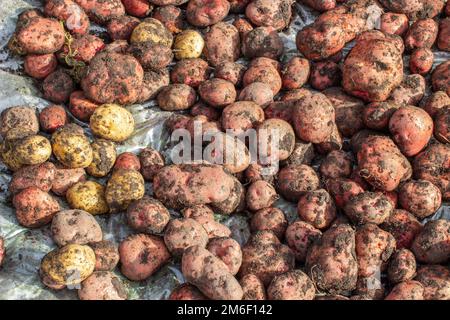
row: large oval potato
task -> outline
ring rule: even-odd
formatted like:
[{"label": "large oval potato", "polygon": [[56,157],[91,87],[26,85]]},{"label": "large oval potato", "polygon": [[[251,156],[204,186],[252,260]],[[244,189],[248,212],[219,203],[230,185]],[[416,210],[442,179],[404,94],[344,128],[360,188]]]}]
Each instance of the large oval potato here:
[{"label": "large oval potato", "polygon": [[52,146],[53,152],[57,159],[65,166],[69,168],[84,168],[89,166],[93,159],[93,155],[92,148],[87,137],[84,134],[82,128],[74,124],[68,124],[52,134]]}]

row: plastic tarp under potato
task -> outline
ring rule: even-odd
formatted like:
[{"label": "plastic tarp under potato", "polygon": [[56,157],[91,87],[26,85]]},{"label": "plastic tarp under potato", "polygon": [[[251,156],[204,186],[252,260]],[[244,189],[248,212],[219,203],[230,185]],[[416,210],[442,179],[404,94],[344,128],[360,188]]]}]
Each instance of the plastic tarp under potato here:
[{"label": "plastic tarp under potato", "polygon": [[[41,259],[48,252],[55,248],[48,226],[38,229],[27,229],[20,226],[16,219],[7,188],[11,176],[4,166],[0,164],[0,234],[5,240],[7,256],[0,271],[0,299],[77,299],[76,290],[67,289],[60,291],[48,290],[40,281],[38,272]],[[43,6],[41,2],[36,0],[2,0],[0,7],[0,112],[8,107],[18,105],[30,105],[42,109],[50,103],[41,98],[35,82],[31,79],[22,75],[21,68],[21,58],[11,56],[6,49],[7,43],[15,27],[18,15],[27,8]],[[128,107],[136,120],[136,130],[134,135],[126,142],[118,146],[118,153],[136,150],[143,147],[150,146],[168,155],[170,138],[168,132],[164,130],[164,121],[170,116],[171,112],[164,112],[157,108],[153,102]],[[174,287],[184,281],[177,262],[170,262],[146,281],[138,282],[128,281],[116,268],[115,273],[123,280],[128,290],[130,299],[166,299]],[[313,22],[317,13],[306,7],[296,3],[293,11],[294,15],[290,28],[281,33],[285,46],[283,61],[298,53],[295,43],[296,32],[304,26]],[[96,216],[104,234],[104,239],[111,240],[117,244],[132,232],[126,223],[124,213],[108,215]],[[231,228],[234,238],[243,245],[250,234],[245,213],[228,217],[216,217]],[[291,222],[296,218],[296,205],[279,199],[276,205],[284,211]],[[431,219],[442,218],[450,219],[450,206],[444,205]],[[367,23],[375,27],[379,21],[380,10],[374,9]],[[442,52],[435,52],[435,65],[449,59],[450,54]],[[89,127],[73,118],[72,120],[85,127],[89,133]],[[94,31],[101,32],[102,28],[93,25]],[[151,195],[151,185],[147,184],[147,193]],[[59,199],[63,208],[67,208],[67,204]],[[352,47],[351,43],[345,48],[346,53]],[[174,217],[179,216],[178,212],[170,211]]]}]

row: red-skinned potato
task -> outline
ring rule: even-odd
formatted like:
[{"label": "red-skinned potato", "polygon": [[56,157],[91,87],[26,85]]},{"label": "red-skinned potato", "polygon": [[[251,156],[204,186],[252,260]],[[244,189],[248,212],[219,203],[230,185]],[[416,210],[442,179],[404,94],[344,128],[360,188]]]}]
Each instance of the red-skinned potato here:
[{"label": "red-skinned potato", "polygon": [[125,15],[120,17],[112,19],[107,25],[107,29],[108,33],[112,40],[129,40],[134,29],[141,21],[137,18],[131,16]]},{"label": "red-skinned potato", "polygon": [[219,120],[220,116],[220,114],[219,110],[208,105],[201,101],[198,101],[190,110],[190,114],[194,117],[201,116],[205,116],[208,120],[209,121],[215,121]]},{"label": "red-skinned potato", "polygon": [[331,10],[335,8],[336,4],[337,1],[335,0],[303,0],[302,2],[307,5],[316,10],[321,12]]},{"label": "red-skinned potato", "polygon": [[361,224],[372,223],[377,225],[383,223],[391,214],[394,208],[392,204],[386,196],[381,193],[369,192],[366,191],[353,196],[349,200],[344,207],[345,214],[356,224]]},{"label": "red-skinned potato", "polygon": [[258,26],[273,27],[274,29],[281,30],[287,27],[291,19],[291,0],[256,0],[250,2],[247,6],[245,12],[246,17],[255,25]]},{"label": "red-skinned potato", "polygon": [[411,280],[416,274],[416,262],[414,254],[410,250],[406,249],[400,249],[393,254],[391,258],[387,269],[388,277],[390,283],[398,283]]},{"label": "red-skinned potato", "polygon": [[263,108],[267,107],[273,100],[274,95],[272,89],[268,84],[261,82],[253,82],[244,87],[244,88],[239,94],[238,101],[250,101],[254,102]]},{"label": "red-skinned potato", "polygon": [[406,15],[412,20],[430,18],[432,18],[439,14],[442,10],[445,4],[445,2],[441,0],[418,0],[420,1],[412,0],[403,0],[397,1],[383,0],[378,1],[386,8],[390,11],[407,14]]},{"label": "red-skinned potato", "polygon": [[53,133],[55,131],[59,128],[64,126],[68,121],[66,112],[63,106],[57,105],[51,105],[46,107],[40,112],[39,117],[40,126],[42,130],[49,133]]},{"label": "red-skinned potato", "polygon": [[226,80],[232,83],[236,86],[240,86],[246,67],[243,65],[235,62],[231,62],[227,61],[229,62],[224,62],[220,64],[215,68],[214,73],[214,77]]},{"label": "red-skinned potato", "polygon": [[213,66],[217,66],[225,62],[234,62],[239,58],[240,52],[240,39],[238,30],[233,25],[220,22],[211,27],[205,35],[205,46],[203,52],[208,62]]},{"label": "red-skinned potato", "polygon": [[170,84],[159,91],[157,98],[158,106],[163,110],[167,111],[171,111],[184,110],[189,108],[195,103],[196,99],[196,94],[195,90],[191,87],[187,85],[183,84]]},{"label": "red-skinned potato", "polygon": [[282,78],[283,88],[287,90],[299,89],[308,81],[310,74],[310,64],[308,60],[304,58],[298,57],[292,57],[287,63],[284,67],[282,74]]},{"label": "red-skinned potato", "polygon": [[218,237],[210,240],[206,248],[214,255],[224,262],[227,267],[229,271],[232,275],[236,275],[238,272],[242,262],[242,255],[241,248],[238,242],[232,238],[226,237]]},{"label": "red-skinned potato", "polygon": [[252,83],[257,82],[261,82],[269,85],[271,89],[274,96],[281,90],[282,84],[282,80],[280,75],[278,71],[275,67],[268,65],[250,65],[250,66],[245,73],[243,77],[243,84],[245,88]]},{"label": "red-skinned potato", "polygon": [[258,27],[246,33],[246,34],[242,42],[242,52],[244,56],[250,59],[260,57],[264,57],[272,59],[277,59],[283,54],[284,50],[284,46],[282,40],[275,29],[272,27]]},{"label": "red-skinned potato", "polygon": [[222,108],[232,103],[236,100],[236,91],[234,86],[231,82],[221,79],[217,78],[213,78],[200,84],[198,91],[199,91],[199,94],[203,101],[212,106],[218,108]]},{"label": "red-skinned potato", "polygon": [[79,120],[84,122],[88,122],[95,110],[99,105],[89,100],[82,91],[74,91],[70,96],[69,110],[73,116]]},{"label": "red-skinned potato", "polygon": [[323,189],[318,189],[320,190],[306,192],[303,196],[301,196],[298,202],[297,208],[297,212],[300,218],[304,221],[308,222],[313,226],[318,229],[324,229],[328,228],[336,217],[336,208],[333,200],[330,195],[327,191]]},{"label": "red-skinned potato", "polygon": [[75,87],[74,81],[72,80],[71,76],[62,69],[60,69],[53,72],[46,77],[43,82],[42,87],[43,92],[45,98],[55,103],[61,104],[67,102],[72,92],[74,91]]},{"label": "red-skinned potato", "polygon": [[80,61],[84,63],[89,63],[95,55],[99,52],[104,49],[105,45],[102,39],[96,36],[88,34],[74,37],[70,44],[66,44],[58,54],[58,58],[63,61],[69,64],[71,60]]},{"label": "red-skinned potato", "polygon": [[250,222],[250,228],[252,232],[267,230],[271,231],[280,239],[282,239],[285,233],[288,223],[284,214],[280,209],[273,207],[269,207],[256,211],[253,215]]},{"label": "red-skinned potato", "polygon": [[389,294],[385,298],[385,300],[424,300],[424,287],[420,282],[412,280],[402,282],[393,287]]},{"label": "red-skinned potato", "polygon": [[360,193],[364,192],[364,189],[356,182],[350,179],[336,178],[338,179],[330,179],[326,181],[326,188],[329,193],[333,196],[335,203],[338,208],[343,208],[350,199],[354,196]]},{"label": "red-skinned potato", "polygon": [[157,7],[154,11],[152,17],[160,21],[167,29],[173,33],[180,33],[183,29],[184,22],[183,18],[183,14],[180,8],[173,5],[167,5],[165,6]]},{"label": "red-skinned potato", "polygon": [[144,103],[152,99],[154,99],[165,86],[169,85],[170,81],[170,77],[168,69],[161,69],[159,70],[149,70],[144,72],[144,76],[141,93],[140,94],[137,101],[139,103]]},{"label": "red-skinned potato", "polygon": [[318,62],[312,65],[311,75],[309,81],[310,85],[315,89],[321,91],[331,87],[339,85],[341,81],[341,71],[339,67],[335,62],[331,61],[324,61],[322,62]]},{"label": "red-skinned potato", "polygon": [[339,177],[346,178],[350,176],[352,172],[352,160],[349,155],[345,152],[341,150],[334,150],[329,153],[323,160],[320,166],[319,170],[322,176],[327,179],[330,178],[337,178]]},{"label": "red-skinned potato", "polygon": [[88,244],[93,250],[95,254],[96,258],[95,271],[109,271],[114,270],[118,263],[120,258],[118,248],[113,242],[106,240],[92,243]]},{"label": "red-skinned potato", "polygon": [[166,229],[164,233],[164,241],[169,251],[175,256],[182,256],[184,251],[188,248],[192,246],[199,246],[204,248],[208,242],[209,238],[207,233],[200,223],[190,218],[184,218],[178,219],[171,220],[168,224]]},{"label": "red-skinned potato", "polygon": [[300,140],[297,140],[294,146],[294,149],[290,156],[285,160],[283,161],[283,165],[288,166],[288,165],[299,164],[303,164],[310,165],[315,156],[315,152],[314,149],[313,144],[304,142]]},{"label": "red-skinned potato", "polygon": [[120,243],[119,250],[122,274],[132,281],[139,281],[144,280],[149,277],[167,262],[170,258],[170,254],[166,247],[162,238],[156,236],[141,234],[136,234],[128,237]]},{"label": "red-skinned potato", "polygon": [[450,300],[450,271],[447,267],[440,265],[427,265],[419,268],[415,280],[419,282],[423,285],[424,289],[424,300]]},{"label": "red-skinned potato", "polygon": [[106,24],[109,20],[125,15],[125,8],[120,0],[109,0],[105,1],[101,0],[74,0],[88,15],[90,19],[99,24],[102,25]]},{"label": "red-skinned potato", "polygon": [[124,152],[117,156],[113,169],[115,170],[122,169],[130,169],[139,171],[141,168],[140,162],[138,157],[133,153],[129,152]]},{"label": "red-skinned potato", "polygon": [[233,21],[233,25],[238,29],[241,39],[244,39],[246,34],[253,29],[253,27],[251,23],[245,18],[242,18],[238,17]]},{"label": "red-skinned potato", "polygon": [[450,95],[450,61],[445,61],[447,62],[443,62],[436,67],[433,72],[432,75],[431,79],[433,91],[443,91],[447,93],[447,95]]},{"label": "red-skinned potato", "polygon": [[403,105],[418,105],[425,93],[426,83],[424,77],[418,74],[414,74],[405,76],[403,80],[399,86],[392,91],[390,99],[395,103]]},{"label": "red-skinned potato", "polygon": [[78,291],[78,296],[80,300],[127,300],[127,292],[124,285],[119,279],[119,278],[112,273],[107,271],[99,271],[92,274],[81,283],[81,287]]},{"label": "red-skinned potato", "polygon": [[128,53],[134,56],[139,62],[144,69],[149,70],[155,70],[162,69],[166,67],[172,62],[173,58],[173,54],[170,48],[164,45],[160,44],[155,44],[149,41],[145,42],[134,43],[130,45],[128,49]]},{"label": "red-skinned potato", "polygon": [[410,106],[403,106],[394,112],[389,121],[389,128],[394,140],[404,155],[409,156],[417,155],[428,143],[433,133],[433,121],[426,111],[421,108]]},{"label": "red-skinned potato", "polygon": [[185,84],[191,86],[195,88],[208,79],[210,74],[210,70],[206,61],[199,58],[195,58],[191,59],[184,59],[177,62],[173,68],[170,74],[171,81],[174,83],[180,83]]},{"label": "red-skinned potato", "polygon": [[[266,119],[257,129],[259,155],[263,157],[268,157],[266,161],[269,160],[266,164],[270,164],[272,160],[286,160],[293,152],[295,144],[295,134],[291,125],[287,122],[281,119]],[[273,145],[271,144],[279,142],[276,150],[272,150]],[[280,139],[276,142],[274,141]]]},{"label": "red-skinned potato", "polygon": [[225,131],[228,130],[232,130],[236,134],[240,134],[244,132],[249,129],[254,128],[264,121],[264,112],[262,108],[254,102],[246,101],[242,101],[240,102],[236,102],[229,105],[223,109],[221,120],[222,127]]},{"label": "red-skinned potato", "polygon": [[262,180],[258,180],[251,184],[248,188],[246,194],[246,203],[248,208],[253,211],[257,211],[261,209],[267,208],[273,205],[273,203],[279,198],[273,186],[267,182]]},{"label": "red-skinned potato", "polygon": [[406,50],[412,50],[416,48],[431,48],[436,40],[438,35],[438,24],[434,20],[430,19],[424,19],[422,20],[418,20],[411,25],[407,33],[406,33],[404,42]]},{"label": "red-skinned potato", "polygon": [[86,180],[86,173],[84,168],[69,168],[59,165],[56,168],[54,178],[52,182],[52,192],[60,196],[64,196],[69,188],[75,184]]},{"label": "red-skinned potato", "polygon": [[450,39],[449,41],[450,35],[450,18],[446,18],[441,20],[439,24],[439,34],[437,42],[437,45],[440,50],[449,52],[450,50]]},{"label": "red-skinned potato", "polygon": [[436,264],[445,263],[450,257],[450,244],[449,240],[450,234],[450,221],[442,219],[428,221],[421,231],[416,237],[413,242],[411,249],[418,261],[427,264]]},{"label": "red-skinned potato", "polygon": [[165,161],[162,155],[157,151],[151,148],[145,148],[140,151],[138,156],[140,162],[141,172],[145,180],[152,180],[157,171],[165,165]]},{"label": "red-skinned potato", "polygon": [[434,55],[432,51],[428,48],[418,48],[413,51],[410,57],[409,66],[411,73],[423,75],[427,74],[431,69],[433,65],[434,59]]},{"label": "red-skinned potato", "polygon": [[383,102],[374,102],[369,104],[364,107],[362,112],[364,116],[362,116],[364,124],[367,128],[375,130],[384,130],[388,129],[389,121],[392,116],[396,110],[400,108],[400,105],[391,101],[387,101]]},{"label": "red-skinned potato", "polygon": [[290,201],[298,201],[301,196],[305,193],[311,191],[318,190],[320,182],[318,176],[311,166],[301,164],[299,165],[290,165],[286,167],[282,168],[278,174],[277,185],[277,189],[283,197]]},{"label": "red-skinned potato", "polygon": [[216,24],[222,20],[227,16],[230,9],[230,3],[226,0],[191,0],[188,4],[186,9],[186,13],[187,21],[191,24],[198,27],[205,27]]},{"label": "red-skinned potato", "polygon": [[133,16],[142,18],[148,16],[151,11],[153,10],[153,6],[150,4],[148,0],[121,0],[125,8],[126,13]]},{"label": "red-skinned potato", "polygon": [[402,208],[414,214],[419,219],[423,219],[435,213],[441,205],[441,193],[438,187],[426,180],[410,180],[401,186],[399,190],[399,202]]},{"label": "red-skinned potato", "polygon": [[244,276],[239,281],[243,291],[243,300],[266,300],[266,294],[264,285],[258,277],[252,274],[248,274]]},{"label": "red-skinned potato", "polygon": [[55,54],[51,53],[52,54],[44,54],[40,55],[36,54],[31,54],[27,55],[24,59],[24,69],[25,73],[32,77],[37,79],[41,79],[45,78],[50,74],[55,71],[58,63]]},{"label": "red-skinned potato", "polygon": [[386,12],[381,16],[380,29],[383,32],[389,34],[395,34],[401,36],[408,30],[409,24],[408,18],[405,14],[401,14],[390,12]]},{"label": "red-skinned potato", "polygon": [[44,12],[47,16],[52,17],[65,22],[65,26],[71,34],[82,35],[88,33],[90,25],[89,19],[85,12],[75,1],[69,0],[50,0],[45,3]]},{"label": "red-skinned potato", "polygon": [[443,143],[450,143],[450,106],[445,106],[447,107],[442,108],[436,115],[434,123],[434,135],[436,139]]},{"label": "red-skinned potato", "polygon": [[270,300],[314,300],[316,290],[312,281],[303,271],[299,270],[293,270],[280,275],[275,276],[271,282],[267,290],[267,295]]},{"label": "red-skinned potato", "polygon": [[8,191],[13,194],[15,194],[26,188],[31,187],[37,187],[43,191],[47,192],[51,189],[55,174],[56,169],[53,163],[45,162],[46,163],[35,165],[22,167],[14,173],[8,187]]},{"label": "red-skinned potato", "polygon": [[132,227],[135,230],[142,233],[161,233],[164,229],[168,223],[170,219],[170,213],[159,201],[148,196],[144,196],[144,197],[131,203],[127,210],[127,219],[128,225]]},{"label": "red-skinned potato", "polygon": [[27,106],[13,106],[3,110],[0,115],[0,133],[3,138],[6,138],[8,131],[15,128],[20,128],[27,131],[31,134],[37,134],[39,131],[39,122],[35,108]]},{"label": "red-skinned potato", "polygon": [[322,235],[321,231],[317,229],[309,223],[302,221],[296,221],[290,224],[286,230],[285,236],[287,244],[294,254],[296,260],[302,263],[305,262],[308,251],[312,245],[314,243],[320,239]]},{"label": "red-skinned potato", "polygon": [[199,290],[194,286],[190,284],[186,283],[185,283],[176,287],[171,293],[168,299],[171,300],[207,300],[207,297],[202,294],[200,290]]},{"label": "red-skinned potato", "polygon": [[415,216],[405,210],[395,209],[391,214],[380,226],[382,229],[387,231],[393,235],[396,240],[398,250],[404,248],[408,249],[410,248],[415,237],[419,234],[422,229],[422,225],[415,217]]}]

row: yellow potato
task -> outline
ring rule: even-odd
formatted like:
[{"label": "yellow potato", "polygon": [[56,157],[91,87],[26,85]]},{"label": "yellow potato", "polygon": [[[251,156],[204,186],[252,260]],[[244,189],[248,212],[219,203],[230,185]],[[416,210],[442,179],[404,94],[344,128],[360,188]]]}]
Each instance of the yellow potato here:
[{"label": "yellow potato", "polygon": [[46,161],[50,158],[52,151],[51,145],[48,139],[42,136],[36,135],[32,135],[19,140],[15,144],[15,156],[17,160],[20,164],[27,165],[31,165],[40,164]]},{"label": "yellow potato", "polygon": [[85,168],[92,162],[93,156],[92,148],[88,139],[84,134],[81,127],[74,124],[64,126],[61,130],[56,131],[52,136],[52,146],[53,152],[57,159],[65,166],[69,168]]},{"label": "yellow potato", "polygon": [[98,177],[103,177],[107,175],[110,171],[114,165],[116,160],[116,151],[114,142],[102,139],[98,139],[91,144],[93,152],[93,160],[86,170],[91,176]]},{"label": "yellow potato", "polygon": [[23,165],[17,160],[15,149],[11,141],[5,140],[0,146],[0,157],[3,163],[6,167],[12,171],[16,171],[20,169]]},{"label": "yellow potato", "polygon": [[175,37],[173,50],[176,58],[177,59],[199,58],[201,56],[205,43],[203,38],[201,34],[194,30],[185,30]]},{"label": "yellow potato", "polygon": [[131,43],[150,42],[157,44],[161,44],[171,48],[173,41],[173,35],[160,21],[153,18],[147,18],[140,23],[133,31],[130,40]]},{"label": "yellow potato", "polygon": [[80,283],[92,274],[94,270],[96,260],[94,251],[87,245],[70,244],[54,250],[45,255],[41,262],[40,270],[42,276],[48,279],[58,285],[76,285]]},{"label": "yellow potato", "polygon": [[144,183],[144,179],[138,171],[130,169],[119,169],[114,171],[110,179],[107,184],[105,195],[107,202],[111,212],[118,212],[127,209],[129,204],[134,200],[141,199],[144,195],[145,190]]},{"label": "yellow potato", "polygon": [[69,188],[66,194],[66,198],[69,204],[72,209],[80,209],[88,212],[94,215],[99,214],[107,213],[109,210],[108,205],[105,198],[105,187],[97,182],[91,181],[82,181],[84,182],[79,182]]},{"label": "yellow potato", "polygon": [[105,104],[96,108],[90,119],[90,126],[93,133],[98,137],[117,142],[122,142],[129,138],[132,134],[134,130],[134,120],[132,114],[127,109],[115,104]]}]

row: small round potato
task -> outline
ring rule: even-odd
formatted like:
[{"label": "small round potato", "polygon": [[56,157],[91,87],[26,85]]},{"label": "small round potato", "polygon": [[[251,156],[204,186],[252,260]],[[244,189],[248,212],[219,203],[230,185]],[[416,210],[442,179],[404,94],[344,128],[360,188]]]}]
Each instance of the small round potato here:
[{"label": "small round potato", "polygon": [[262,65],[261,64],[257,65],[252,65],[248,68],[243,77],[243,82],[244,88],[254,82],[261,82],[269,85],[271,89],[274,96],[281,90],[282,84],[282,80],[278,70],[274,67],[266,64]]},{"label": "small round potato", "polygon": [[277,189],[283,197],[290,201],[298,201],[301,196],[307,192],[313,191],[318,189],[320,184],[319,178],[313,168],[307,165],[302,164],[298,165],[290,165],[281,169],[278,175]]},{"label": "small round potato", "polygon": [[406,249],[401,249],[396,251],[390,259],[389,265],[387,270],[388,274],[388,278],[391,283],[398,283],[410,280],[416,275],[416,262],[414,254],[410,250]]},{"label": "small round potato", "polygon": [[94,251],[96,258],[95,271],[110,271],[114,269],[117,265],[120,259],[118,249],[116,245],[110,241],[106,240],[101,241],[88,244]]},{"label": "small round potato", "polygon": [[293,270],[280,275],[275,276],[271,282],[267,290],[268,299],[273,300],[314,300],[316,290],[314,285],[312,281],[305,273],[300,270]]},{"label": "small round potato", "polygon": [[261,82],[253,82],[244,87],[244,88],[240,93],[238,99],[240,101],[250,101],[254,102],[263,108],[267,107],[271,103],[273,102],[274,95],[272,89],[268,84]]},{"label": "small round potato", "polygon": [[68,121],[66,112],[63,106],[57,105],[51,105],[46,107],[40,112],[39,117],[40,126],[42,130],[49,133],[53,133],[55,131],[59,128],[64,126]]},{"label": "small round potato", "polygon": [[118,155],[114,165],[114,170],[123,169],[130,169],[140,171],[141,169],[141,165],[139,159],[134,153],[130,152],[124,152],[119,155],[119,157]]},{"label": "small round potato", "polygon": [[253,211],[257,211],[261,209],[267,208],[273,205],[273,203],[279,198],[273,186],[267,182],[262,180],[259,180],[252,183],[248,188],[246,195],[246,203],[248,208]]},{"label": "small round potato", "polygon": [[103,177],[107,175],[110,171],[114,165],[116,161],[116,151],[114,142],[102,139],[96,139],[91,145],[93,152],[93,160],[90,165],[86,169],[87,173],[95,177]]},{"label": "small round potato", "polygon": [[236,102],[229,105],[223,109],[221,120],[222,127],[225,131],[230,129],[235,134],[241,134],[245,132],[249,129],[254,128],[258,125],[264,121],[264,112],[262,108],[254,102],[248,101],[239,101],[241,102]]},{"label": "small round potato", "polygon": [[223,63],[237,61],[240,55],[240,39],[238,30],[233,25],[223,22],[219,22],[211,27],[205,35],[205,43],[204,54],[209,64],[215,67]]},{"label": "small round potato", "polygon": [[171,220],[168,224],[164,234],[164,241],[169,251],[175,256],[182,256],[185,249],[192,246],[197,245],[202,247],[206,247],[209,239],[206,231],[201,224],[193,219],[189,218],[184,218],[182,219],[177,219]]},{"label": "small round potato", "polygon": [[24,189],[30,187],[34,186],[39,188],[43,191],[47,192],[51,189],[53,181],[55,177],[55,173],[56,169],[53,163],[49,162],[47,162],[38,165],[26,166],[15,172],[14,173],[8,187],[8,191],[12,194],[15,194]]},{"label": "small round potato", "polygon": [[392,204],[384,194],[373,192],[362,192],[350,198],[350,199],[343,208],[347,216],[356,224],[364,224],[368,223],[379,224],[383,223],[390,215],[394,209]]},{"label": "small round potato", "polygon": [[295,134],[291,125],[287,122],[281,119],[267,119],[257,128],[258,144],[258,151],[260,156],[272,158],[276,161],[279,160],[286,160],[293,152],[295,144]]},{"label": "small round potato", "polygon": [[341,177],[345,178],[350,176],[352,172],[352,161],[349,155],[345,152],[341,150],[334,150],[329,153],[323,160],[320,166],[319,170],[322,177],[327,179],[330,178],[334,179],[335,178]]},{"label": "small round potato", "polygon": [[105,187],[97,182],[93,181],[86,181],[84,182],[79,182],[75,184],[67,190],[66,194],[66,198],[68,202],[70,207],[74,209],[78,209],[86,211],[94,215],[107,213],[109,210],[108,205],[105,198]]},{"label": "small round potato", "polygon": [[170,218],[170,214],[166,207],[159,201],[148,196],[144,196],[144,197],[131,203],[127,210],[127,218],[128,224],[135,230],[142,233],[161,233],[169,222]]},{"label": "small round potato", "polygon": [[203,37],[198,31],[188,29],[183,31],[177,35],[174,42],[173,49],[175,57],[179,60],[184,59],[195,58],[199,58],[202,54],[205,43]]},{"label": "small round potato", "polygon": [[273,207],[269,207],[256,211],[252,217],[250,223],[250,227],[252,232],[267,230],[271,231],[281,240],[284,236],[288,223],[284,214],[280,209]]},{"label": "small round potato", "polygon": [[283,88],[287,90],[292,90],[301,88],[305,84],[306,84],[309,78],[310,74],[310,65],[309,60],[299,57],[293,57],[288,61],[283,70],[282,75]]},{"label": "small round potato", "polygon": [[190,0],[188,4],[186,9],[186,13],[187,21],[191,24],[197,27],[205,27],[213,25],[221,21],[227,16],[230,9],[230,3],[226,0]]},{"label": "small round potato", "polygon": [[99,271],[93,273],[86,279],[81,283],[81,287],[78,291],[78,296],[80,300],[127,300],[127,293],[125,288],[123,284],[119,279],[119,278],[112,273],[107,271]]},{"label": "small round potato", "polygon": [[162,168],[165,164],[165,161],[162,155],[158,151],[151,148],[143,148],[138,155],[139,159],[141,168],[141,173],[145,180],[151,181],[158,170]]},{"label": "small round potato", "polygon": [[52,145],[53,153],[60,162],[65,166],[69,168],[84,168],[89,166],[93,159],[93,151],[88,139],[84,134],[83,129],[77,125],[73,124],[68,124],[61,128],[52,135]]},{"label": "small round potato", "polygon": [[281,30],[285,28],[289,25],[291,18],[292,14],[291,9],[292,2],[288,0],[256,0],[250,2],[246,7],[245,14],[252,23],[257,26],[268,26],[272,27],[277,30]]},{"label": "small round potato", "polygon": [[391,12],[387,12],[381,15],[380,27],[379,29],[383,32],[387,34],[395,34],[401,36],[408,30],[409,24],[408,17],[404,14]]},{"label": "small round potato", "polygon": [[433,65],[434,59],[434,55],[431,49],[425,48],[418,48],[412,52],[410,57],[409,66],[411,73],[416,74],[424,75],[428,73],[431,69]]},{"label": "small round potato", "polygon": [[246,69],[247,68],[243,65],[235,62],[223,62],[216,67],[214,71],[214,77],[226,80],[232,83],[236,86],[240,86],[240,85],[242,81],[243,75]]},{"label": "small round potato", "polygon": [[331,61],[325,61],[321,62],[313,63],[309,81],[310,85],[315,89],[321,91],[334,86],[338,86],[340,84],[342,75],[341,76],[341,71],[339,67],[335,62]]},{"label": "small round potato", "polygon": [[120,169],[113,172],[110,179],[107,184],[105,195],[106,201],[112,213],[118,212],[122,210],[126,210],[132,201],[140,199],[144,196],[145,188],[144,183],[144,179],[138,171],[124,169]]},{"label": "small round potato", "polygon": [[395,209],[393,212],[380,226],[383,230],[387,231],[393,235],[396,240],[397,249],[401,249],[404,248],[409,249],[415,237],[419,234],[423,227],[421,223],[417,219],[414,215],[405,210]]},{"label": "small round potato", "polygon": [[303,196],[301,196],[298,202],[297,211],[300,218],[305,221],[309,223],[318,229],[324,229],[328,228],[336,217],[336,208],[333,200],[330,195],[327,191],[323,189],[318,189],[320,190],[306,192]]},{"label": "small round potato", "polygon": [[314,242],[319,240],[322,236],[322,232],[314,227],[308,223],[303,221],[294,221],[286,230],[286,241],[289,247],[294,252],[296,260],[302,263],[306,260],[308,250]]},{"label": "small round potato", "polygon": [[88,122],[95,110],[99,105],[89,100],[85,95],[83,91],[74,91],[70,96],[70,100],[68,108],[70,112],[73,116],[79,120],[84,122]]},{"label": "small round potato", "polygon": [[88,212],[81,210],[64,210],[57,213],[53,218],[51,226],[52,238],[57,245],[61,247],[70,244],[75,244],[84,245],[93,242],[101,241],[103,237],[102,231],[100,226],[93,216]]},{"label": "small round potato", "polygon": [[419,219],[423,219],[435,213],[441,205],[442,197],[439,188],[429,181],[423,180],[411,180],[402,185],[399,190],[399,202],[401,207],[415,215]]},{"label": "small round potato", "polygon": [[15,142],[15,156],[18,162],[24,165],[32,165],[44,163],[46,161],[50,158],[52,152],[52,148],[49,140],[43,136],[37,135],[32,135],[19,140]]},{"label": "small round potato", "polygon": [[131,44],[150,41],[156,44],[161,44],[166,46],[170,48],[173,42],[173,36],[171,33],[160,21],[153,18],[146,18],[138,25],[134,29],[131,36],[130,40]]},{"label": "small round potato", "polygon": [[234,86],[231,82],[221,79],[217,78],[213,78],[200,84],[199,89],[199,94],[203,101],[212,106],[218,108],[222,108],[232,103],[236,100],[236,91]]},{"label": "small round potato", "polygon": [[243,300],[266,300],[266,294],[264,285],[260,279],[256,276],[252,274],[246,274],[239,281],[241,286],[244,293],[243,298]]},{"label": "small round potato", "polygon": [[53,193],[60,196],[64,196],[69,188],[78,182],[86,180],[86,171],[82,168],[77,168],[73,169],[64,167],[60,165],[56,167],[54,178],[52,182],[52,186],[51,189]]},{"label": "small round potato", "polygon": [[242,262],[242,253],[241,248],[238,242],[232,238],[226,237],[218,237],[210,240],[206,248],[214,255],[223,261],[228,268],[230,273],[235,276],[238,272]]},{"label": "small round potato", "polygon": [[57,285],[73,286],[77,285],[86,279],[93,273],[95,265],[95,255],[93,250],[89,246],[76,244],[70,244],[54,250],[45,255],[41,262],[40,271],[42,276]]},{"label": "small round potato", "polygon": [[132,114],[127,109],[115,104],[105,104],[96,108],[90,119],[90,128],[95,135],[105,139],[117,142],[122,142],[129,138],[134,133],[134,120]]},{"label": "small round potato", "polygon": [[143,18],[149,15],[153,9],[153,6],[149,1],[145,0],[121,0],[125,8],[126,13],[132,16]]},{"label": "small round potato", "polygon": [[19,127],[25,129],[31,133],[37,134],[39,130],[39,121],[34,108],[26,106],[15,106],[4,109],[1,113],[0,118],[0,132],[1,136],[5,138],[7,133],[10,129]]},{"label": "small round potato", "polygon": [[265,27],[261,26],[263,27],[258,27],[252,30],[247,33],[243,40],[242,47],[242,52],[245,57],[249,59],[260,57],[265,57],[273,59],[277,59],[283,54],[284,50],[283,42],[281,38],[275,29],[271,27]]},{"label": "small round potato", "polygon": [[184,110],[189,108],[195,103],[196,99],[196,93],[194,89],[188,85],[184,84],[171,84],[161,89],[157,97],[158,106],[165,111],[175,111]]},{"label": "small round potato", "polygon": [[74,91],[75,87],[74,81],[68,73],[62,69],[60,69],[53,72],[47,76],[43,82],[42,86],[42,90],[45,98],[55,103],[59,104],[66,103],[69,99],[72,92]]},{"label": "small round potato", "polygon": [[55,54],[51,54],[35,55],[31,54],[26,56],[24,59],[24,69],[25,73],[32,77],[36,79],[44,79],[50,74],[55,71],[58,64]]},{"label": "small round potato", "polygon": [[184,59],[176,63],[172,70],[170,74],[171,81],[174,83],[178,83],[187,85],[195,88],[208,79],[210,74],[210,69],[207,62],[205,60],[198,58],[194,59]]}]

